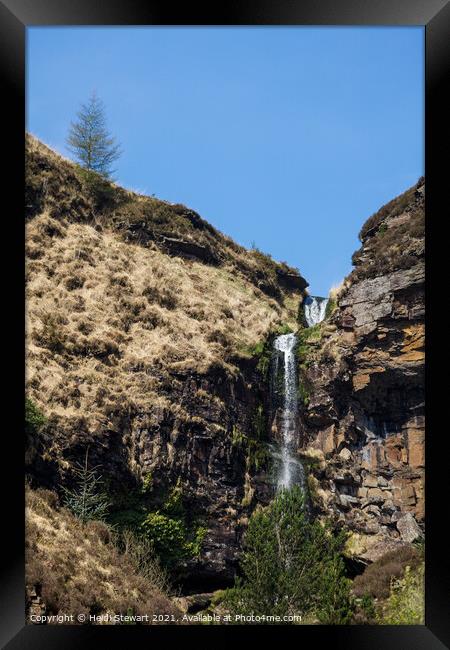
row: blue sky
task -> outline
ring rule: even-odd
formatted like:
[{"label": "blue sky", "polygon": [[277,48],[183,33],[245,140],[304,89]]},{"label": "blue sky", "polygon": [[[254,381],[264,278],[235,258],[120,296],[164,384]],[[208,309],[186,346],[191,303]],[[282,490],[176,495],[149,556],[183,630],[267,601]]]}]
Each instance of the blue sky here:
[{"label": "blue sky", "polygon": [[34,27],[27,30],[27,129],[64,155],[69,155],[64,143],[68,127],[81,105],[95,89],[106,105],[108,127],[121,143],[124,152],[117,164],[117,181],[124,186],[193,208],[216,227],[246,247],[253,245],[298,268],[310,283],[310,293],[323,296],[351,270],[351,254],[359,246],[357,235],[364,220],[383,204],[413,184],[424,171],[424,35],[422,27],[352,28],[317,27],[191,28],[182,27],[88,28]]}]

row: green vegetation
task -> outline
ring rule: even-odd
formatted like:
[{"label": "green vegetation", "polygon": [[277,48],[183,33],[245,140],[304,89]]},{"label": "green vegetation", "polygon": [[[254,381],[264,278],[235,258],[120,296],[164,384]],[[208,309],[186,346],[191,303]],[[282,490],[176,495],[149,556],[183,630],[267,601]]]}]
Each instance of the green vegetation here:
[{"label": "green vegetation", "polygon": [[188,520],[187,513],[183,503],[183,496],[180,481],[176,486],[172,489],[160,509],[146,514],[140,523],[139,530],[140,534],[152,544],[163,565],[170,570],[175,569],[181,560],[200,555],[201,548],[207,529],[198,522]]},{"label": "green vegetation", "polygon": [[390,596],[377,614],[377,622],[381,624],[392,625],[415,625],[424,624],[424,562],[420,566],[415,569],[407,566],[403,577],[392,582],[391,591]]},{"label": "green vegetation", "polygon": [[253,420],[253,428],[256,440],[262,440],[266,438],[266,417],[264,411],[263,403],[259,403],[256,408],[254,413]]},{"label": "green vegetation", "polygon": [[143,477],[143,481],[141,489],[142,494],[148,494],[152,491],[153,487],[153,476],[151,472],[150,472]]},{"label": "green vegetation", "polygon": [[36,405],[30,398],[25,398],[25,434],[28,436],[33,436],[37,434],[42,427],[46,422],[46,418]]},{"label": "green vegetation", "polygon": [[325,319],[329,318],[335,310],[337,307],[337,302],[334,298],[329,298],[326,306],[325,315]]},{"label": "green vegetation", "polygon": [[355,598],[355,609],[354,622],[365,624],[422,624],[424,620],[424,582],[423,578],[424,556],[423,544],[405,546],[387,553],[367,567],[363,574],[357,576],[353,582],[352,593]]},{"label": "green vegetation", "polygon": [[176,571],[180,562],[199,555],[202,543],[207,532],[200,521],[189,515],[180,481],[164,496],[160,494],[154,494],[153,474],[149,473],[144,477],[142,487],[135,489],[129,489],[123,494],[116,494],[114,501],[115,510],[109,515],[108,520],[121,534],[127,531],[142,540],[144,544],[149,543],[158,557],[163,567],[170,571]]},{"label": "green vegetation", "polygon": [[297,334],[297,342],[295,352],[300,366],[307,366],[310,362],[312,353],[315,345],[320,343],[322,336],[321,322],[311,327],[300,329]]},{"label": "green vegetation", "polygon": [[292,333],[293,330],[292,329],[288,324],[282,324],[276,328],[275,333],[276,336],[286,334]]},{"label": "green vegetation", "polygon": [[85,461],[84,465],[76,465],[73,470],[76,480],[76,485],[74,489],[63,488],[64,498],[64,504],[83,524],[90,520],[104,520],[106,517],[111,504],[107,494],[102,490],[103,480],[96,472],[97,466],[89,470],[88,463],[88,452],[86,452]]},{"label": "green vegetation", "polygon": [[245,349],[246,354],[251,357],[258,357],[257,368],[265,382],[268,378],[273,351],[273,342],[275,337],[283,334],[287,334],[293,331],[291,327],[287,324],[281,324],[267,336],[265,340],[261,341],[256,344]]},{"label": "green vegetation", "polygon": [[351,614],[350,591],[350,581],[345,577],[343,560],[341,554],[345,540],[343,534],[335,535],[316,521],[309,522],[306,512],[304,494],[297,485],[290,490],[280,492],[268,507],[257,509],[252,516],[244,540],[244,549],[241,563],[242,579],[238,579],[235,588],[228,590],[225,601],[227,607],[232,613],[282,616],[296,614],[308,619],[312,617],[325,624],[344,624],[349,622]]},{"label": "green vegetation", "polygon": [[236,447],[240,447],[245,450],[247,458],[247,469],[257,471],[263,468],[267,468],[271,459],[271,454],[267,443],[266,436],[267,432],[266,427],[266,417],[262,403],[258,403],[254,412],[252,425],[253,425],[250,435],[246,435],[236,426],[233,427],[232,436],[232,445]]},{"label": "green vegetation", "polygon": [[298,381],[298,386],[297,390],[298,398],[305,408],[309,405],[310,399],[310,389],[306,380],[303,376],[299,382]]},{"label": "green vegetation", "polygon": [[385,233],[386,233],[388,228],[386,223],[382,223],[379,228],[377,234],[378,237],[383,237]]}]

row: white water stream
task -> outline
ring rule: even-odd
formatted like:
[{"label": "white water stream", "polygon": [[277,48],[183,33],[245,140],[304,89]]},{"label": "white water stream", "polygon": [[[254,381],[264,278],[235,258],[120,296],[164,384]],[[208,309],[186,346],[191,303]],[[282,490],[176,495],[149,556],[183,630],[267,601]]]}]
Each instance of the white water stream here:
[{"label": "white water stream", "polygon": [[[277,479],[277,489],[289,488],[294,484],[298,484],[304,487],[305,481],[305,476],[303,467],[295,452],[298,446],[298,396],[297,392],[298,380],[297,363],[295,353],[296,337],[294,333],[277,336],[274,341],[274,348],[273,381],[277,383],[280,369],[280,360],[282,364],[282,400],[280,420],[281,445],[280,454],[274,455],[279,462],[279,469]],[[309,327],[318,323],[324,319],[326,310],[327,298],[308,297],[304,301],[304,312]]]},{"label": "white water stream", "polygon": [[325,316],[328,299],[319,297],[307,296],[305,299],[303,304],[305,317],[307,323],[309,327],[313,326],[324,320]]}]

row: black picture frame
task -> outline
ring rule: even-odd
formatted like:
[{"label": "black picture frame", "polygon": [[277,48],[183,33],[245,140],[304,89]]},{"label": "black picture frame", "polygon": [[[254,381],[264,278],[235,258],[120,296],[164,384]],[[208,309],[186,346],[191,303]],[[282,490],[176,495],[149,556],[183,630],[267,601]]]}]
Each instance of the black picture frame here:
[{"label": "black picture frame", "polygon": [[[180,8],[163,1],[112,0],[102,3],[83,0],[4,0],[0,4],[0,60],[3,80],[4,136],[7,140],[4,194],[9,199],[10,209],[4,216],[10,230],[6,246],[14,252],[5,275],[4,292],[8,311],[18,322],[10,325],[6,346],[14,351],[14,362],[9,369],[4,409],[14,414],[12,425],[4,430],[4,463],[10,470],[9,475],[3,470],[3,519],[0,617],[2,622],[0,641],[7,649],[103,647],[110,643],[131,644],[175,641],[175,634],[182,643],[203,638],[203,644],[229,643],[237,633],[241,642],[254,643],[255,633],[279,639],[286,628],[217,626],[187,627],[35,626],[25,624],[24,599],[24,508],[22,424],[24,379],[23,330],[20,319],[24,315],[23,286],[23,222],[19,217],[24,195],[25,52],[26,28],[35,25],[384,25],[425,25],[426,59],[426,99],[425,160],[427,191],[427,251],[433,248],[441,232],[436,225],[445,213],[446,165],[440,162],[440,154],[446,154],[445,142],[447,107],[443,99],[448,74],[450,6],[447,0],[295,0],[228,2],[216,7],[187,4]],[[450,647],[449,581],[443,560],[448,554],[442,514],[442,497],[446,489],[448,457],[442,450],[442,441],[434,445],[440,401],[432,383],[439,371],[440,354],[431,342],[439,339],[444,326],[435,319],[430,332],[430,299],[437,275],[438,259],[427,253],[427,345],[426,384],[428,429],[426,447],[427,478],[426,487],[427,536],[426,553],[426,620],[424,626],[302,626],[288,629],[290,635],[298,635],[298,645],[318,643],[334,648],[381,650],[435,650]]]}]

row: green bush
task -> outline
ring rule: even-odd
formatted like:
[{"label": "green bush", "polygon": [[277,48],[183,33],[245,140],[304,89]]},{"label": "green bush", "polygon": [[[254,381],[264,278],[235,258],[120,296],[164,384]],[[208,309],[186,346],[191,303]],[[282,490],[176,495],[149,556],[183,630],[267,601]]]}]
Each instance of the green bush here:
[{"label": "green bush", "polygon": [[180,481],[171,491],[160,509],[146,514],[140,524],[140,532],[153,546],[163,565],[169,569],[175,569],[180,561],[200,555],[203,540],[208,530],[194,521],[189,522],[183,502],[183,496]]},{"label": "green bush", "polygon": [[181,559],[188,556],[188,551],[186,543],[186,530],[182,521],[178,519],[174,519],[158,511],[147,514],[142,524],[142,529],[146,537],[153,542],[157,554],[166,561],[171,561]]},{"label": "green bush", "polygon": [[42,427],[46,421],[45,417],[36,405],[31,399],[27,398],[25,400],[25,431],[26,435],[31,436],[37,434]]},{"label": "green bush", "polygon": [[345,577],[343,560],[341,554],[344,542],[343,534],[335,535],[315,521],[309,522],[306,510],[304,493],[297,485],[290,490],[281,491],[268,507],[256,510],[252,516],[244,540],[244,549],[241,562],[242,578],[238,579],[234,588],[227,591],[225,602],[231,613],[282,616],[296,614],[307,618],[315,617],[318,621],[328,624],[346,624],[351,618],[350,596],[350,581]]}]

